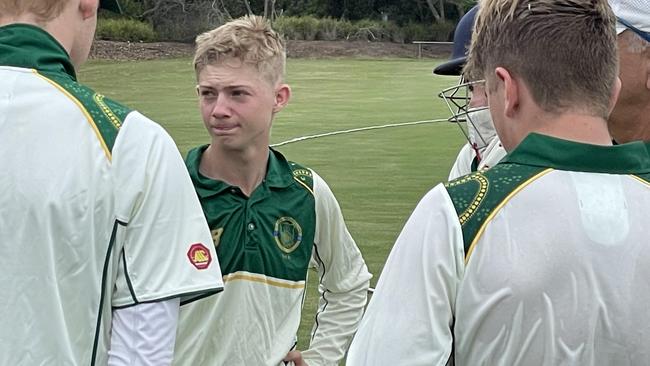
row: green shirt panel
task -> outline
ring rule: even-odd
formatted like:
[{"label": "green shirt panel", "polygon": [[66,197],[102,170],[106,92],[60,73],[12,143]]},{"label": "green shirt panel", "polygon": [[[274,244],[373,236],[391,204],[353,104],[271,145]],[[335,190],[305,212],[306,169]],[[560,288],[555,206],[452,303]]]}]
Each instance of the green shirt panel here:
[{"label": "green shirt panel", "polygon": [[491,169],[475,172],[444,184],[458,214],[463,234],[464,247],[467,258],[470,248],[480,229],[492,212],[513,192],[547,169],[546,168],[516,164],[504,164],[500,163]]},{"label": "green shirt panel", "polygon": [[632,174],[648,181],[650,177],[650,145],[637,142],[613,146],[600,146],[569,141],[535,133],[531,133],[510,153],[498,164],[492,168],[467,175],[445,184],[445,186],[457,212],[463,233],[464,246],[466,258],[470,253],[471,246],[490,215],[513,194],[520,188],[552,169],[613,174]]},{"label": "green shirt panel", "polygon": [[297,164],[289,162],[278,152],[270,148],[266,177],[250,196],[246,197],[239,188],[204,176],[198,171],[201,157],[208,145],[189,150],[186,163],[214,239],[218,257],[223,275],[243,271],[291,281],[300,281],[305,280],[314,242],[316,218],[312,176],[309,170]]},{"label": "green shirt panel", "polygon": [[[647,183],[650,184],[650,173],[644,173],[646,174],[642,174],[636,175]],[[644,145],[646,148],[646,152],[647,150],[650,155],[650,142],[645,142]]]}]

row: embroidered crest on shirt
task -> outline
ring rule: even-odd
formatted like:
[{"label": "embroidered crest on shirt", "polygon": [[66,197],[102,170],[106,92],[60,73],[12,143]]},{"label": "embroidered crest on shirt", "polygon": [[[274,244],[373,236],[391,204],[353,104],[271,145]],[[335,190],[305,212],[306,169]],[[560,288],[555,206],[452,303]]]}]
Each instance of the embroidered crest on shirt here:
[{"label": "embroidered crest on shirt", "polygon": [[202,270],[208,268],[212,260],[211,255],[209,249],[200,243],[196,243],[191,245],[187,253],[188,258],[192,265],[199,270]]},{"label": "embroidered crest on shirt", "polygon": [[296,220],[290,217],[280,217],[275,224],[273,235],[277,245],[283,252],[288,254],[294,251],[298,247],[302,240],[302,229]]},{"label": "embroidered crest on shirt", "polygon": [[460,225],[464,225],[476,211],[486,196],[489,188],[489,180],[482,174],[485,170],[480,171],[476,172],[446,183],[445,188],[453,187],[465,184],[470,181],[478,182],[478,190],[475,191],[473,199],[471,201],[464,211],[459,216]]}]

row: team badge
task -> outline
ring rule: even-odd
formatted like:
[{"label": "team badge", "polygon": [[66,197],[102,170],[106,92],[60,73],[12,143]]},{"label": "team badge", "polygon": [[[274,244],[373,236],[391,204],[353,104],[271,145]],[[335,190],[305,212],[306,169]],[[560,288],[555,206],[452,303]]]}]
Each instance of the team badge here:
[{"label": "team badge", "polygon": [[284,252],[288,254],[294,251],[298,247],[302,240],[302,229],[295,219],[288,217],[281,217],[276,221],[273,234],[277,245]]},{"label": "team badge", "polygon": [[209,249],[200,243],[196,243],[191,245],[187,253],[188,259],[198,270],[202,270],[208,268],[212,260],[211,255]]}]

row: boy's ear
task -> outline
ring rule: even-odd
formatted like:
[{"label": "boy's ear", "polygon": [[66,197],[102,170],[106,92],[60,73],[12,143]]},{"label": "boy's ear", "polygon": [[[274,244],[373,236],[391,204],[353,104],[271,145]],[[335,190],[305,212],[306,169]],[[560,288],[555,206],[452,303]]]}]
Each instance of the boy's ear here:
[{"label": "boy's ear", "polygon": [[290,99],[291,95],[291,90],[288,84],[282,84],[275,90],[275,103],[273,109],[273,113],[276,113],[283,109],[288,103]]},{"label": "boy's ear", "polygon": [[[610,104],[608,110],[608,115],[611,114],[617,102],[620,95],[620,92],[622,88],[622,83],[619,77],[616,77],[616,79],[612,88],[610,100]],[[649,81],[649,87],[650,85],[650,79]]]},{"label": "boy's ear", "polygon": [[95,16],[98,10],[99,5],[99,1],[97,0],[81,0],[79,4],[79,10],[82,15],[82,18],[85,20]]},{"label": "boy's ear", "polygon": [[504,115],[510,118],[514,118],[519,108],[520,98],[519,82],[513,78],[511,73],[506,69],[502,67],[497,67],[495,70],[496,77],[498,82],[501,83],[504,90],[504,97],[505,97],[503,105],[504,109],[503,111]]}]

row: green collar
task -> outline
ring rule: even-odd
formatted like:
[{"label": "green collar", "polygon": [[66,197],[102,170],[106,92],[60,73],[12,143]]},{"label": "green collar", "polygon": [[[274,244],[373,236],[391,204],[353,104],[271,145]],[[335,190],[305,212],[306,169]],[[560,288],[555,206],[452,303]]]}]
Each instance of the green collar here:
[{"label": "green collar", "polygon": [[633,142],[625,144],[612,146],[601,146],[575,142],[535,133],[531,133],[512,151],[503,159],[501,163],[516,163],[524,165],[555,168],[553,169],[564,170],[618,174],[638,174],[650,172],[650,154],[642,142]]},{"label": "green collar", "polygon": [[[199,197],[204,198],[218,194],[233,187],[225,182],[209,178],[203,175],[199,172],[199,168],[202,155],[209,145],[206,144],[195,148],[189,151],[186,159],[186,163],[189,173]],[[272,188],[286,188],[294,182],[292,170],[284,156],[280,153],[269,147],[269,153],[266,176],[262,184]]]},{"label": "green collar", "polygon": [[29,24],[10,24],[0,28],[0,65],[27,68],[36,70],[43,73],[66,74],[76,81],[76,74],[74,68],[67,52],[59,42],[47,32],[40,28]]}]

